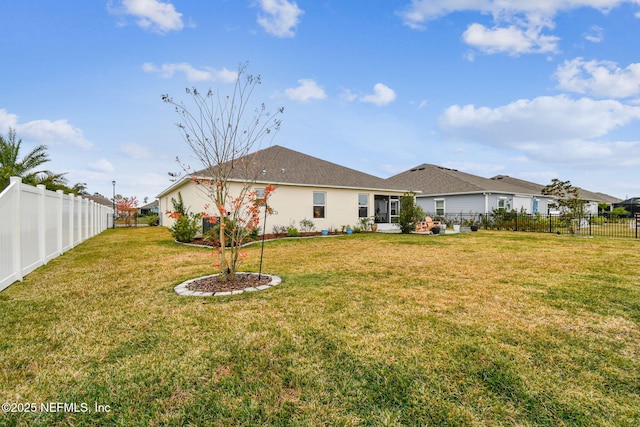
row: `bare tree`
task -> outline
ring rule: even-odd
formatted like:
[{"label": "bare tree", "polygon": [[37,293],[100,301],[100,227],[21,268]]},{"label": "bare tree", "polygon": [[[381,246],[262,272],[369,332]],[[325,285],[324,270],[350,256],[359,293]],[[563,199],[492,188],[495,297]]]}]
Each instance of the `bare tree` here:
[{"label": "bare tree", "polygon": [[[184,139],[204,168],[204,176],[192,176],[196,184],[206,192],[220,218],[219,237],[220,281],[234,280],[237,267],[242,258],[240,247],[244,242],[247,233],[256,228],[259,222],[260,201],[253,187],[257,177],[257,171],[251,159],[251,153],[258,149],[264,140],[273,137],[280,127],[283,108],[278,108],[275,113],[270,113],[264,103],[250,111],[250,99],[255,88],[262,83],[260,77],[246,73],[247,63],[240,65],[233,90],[230,95],[223,95],[210,89],[204,94],[195,88],[187,88],[186,93],[191,102],[188,106],[182,101],[176,101],[168,95],[162,95],[162,100],[174,107],[181,119],[177,125]],[[240,183],[240,190],[231,193],[231,182]],[[183,164],[186,173],[191,169]]]}]

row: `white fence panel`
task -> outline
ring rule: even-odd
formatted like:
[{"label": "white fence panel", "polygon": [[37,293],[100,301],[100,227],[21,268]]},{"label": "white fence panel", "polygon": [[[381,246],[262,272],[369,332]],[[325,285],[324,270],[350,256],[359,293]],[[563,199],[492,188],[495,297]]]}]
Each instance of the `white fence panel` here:
[{"label": "white fence panel", "polygon": [[0,292],[16,281],[20,281],[27,274],[85,240],[105,230],[113,222],[113,209],[82,198],[46,190],[43,186],[33,187],[22,183],[20,178],[11,178],[10,184],[0,195]]},{"label": "white fence panel", "polygon": [[19,212],[19,183],[12,182],[0,195],[0,291],[19,279],[19,264],[20,242],[19,235],[14,228]]},{"label": "white fence panel", "polygon": [[40,246],[38,229],[39,227],[39,217],[40,205],[39,207],[40,192],[37,188],[26,185],[21,185],[20,204],[20,212],[19,225],[21,245],[21,278],[36,268],[44,264],[44,260],[40,256],[39,246]]}]

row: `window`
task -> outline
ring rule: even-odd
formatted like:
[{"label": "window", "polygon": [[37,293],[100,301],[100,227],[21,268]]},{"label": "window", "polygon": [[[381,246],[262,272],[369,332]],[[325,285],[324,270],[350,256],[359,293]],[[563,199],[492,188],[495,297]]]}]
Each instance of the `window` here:
[{"label": "window", "polygon": [[325,218],[326,196],[326,192],[313,192],[313,218],[319,219],[321,218]]},{"label": "window", "polygon": [[266,204],[264,199],[265,193],[265,188],[255,188],[256,195],[256,199],[259,203],[259,206],[265,206]]},{"label": "window", "polygon": [[498,209],[505,209],[506,207],[506,198],[499,198],[498,201]]},{"label": "window", "polygon": [[443,199],[436,199],[434,200],[435,204],[435,213],[437,216],[441,216],[445,215],[445,200]]},{"label": "window", "polygon": [[368,202],[369,198],[368,194],[359,194],[358,197],[358,212],[359,218],[365,218],[369,216],[368,213]]}]

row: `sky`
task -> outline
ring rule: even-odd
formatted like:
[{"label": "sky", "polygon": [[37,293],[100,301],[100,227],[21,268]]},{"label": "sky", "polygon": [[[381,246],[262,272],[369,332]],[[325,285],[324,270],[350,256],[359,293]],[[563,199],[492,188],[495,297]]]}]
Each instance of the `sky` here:
[{"label": "sky", "polygon": [[260,75],[262,83],[252,94],[250,105],[265,104],[270,112],[284,106],[281,130],[262,146],[276,144],[384,178],[427,162],[485,177],[502,174],[547,185],[554,177],[584,188],[622,198],[640,196],[640,0],[315,0],[110,0],[76,1],[21,0],[0,2],[0,134],[6,137],[11,127],[23,142],[23,154],[41,143],[48,147],[50,171],[65,172],[70,184],[86,183],[88,192],[112,196],[114,179],[116,194],[150,200],[171,184],[169,173],[182,171],[177,159],[197,170],[201,165],[186,145],[176,125],[180,118],[161,98],[164,93],[188,103],[185,87],[230,95],[239,65],[248,62],[248,74]]}]

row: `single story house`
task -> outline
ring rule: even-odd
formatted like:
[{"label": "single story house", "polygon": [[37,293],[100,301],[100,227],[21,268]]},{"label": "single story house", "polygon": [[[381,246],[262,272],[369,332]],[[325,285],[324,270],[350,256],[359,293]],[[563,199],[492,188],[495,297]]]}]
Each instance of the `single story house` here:
[{"label": "single story house", "polygon": [[98,193],[94,193],[93,195],[82,195],[82,197],[93,201],[96,203],[104,206],[113,207],[114,204],[112,200],[107,198],[102,195]]},{"label": "single story house", "polygon": [[[495,209],[503,209],[545,214],[550,211],[550,204],[554,203],[554,198],[542,194],[543,185],[538,184],[502,175],[486,178],[432,164],[423,164],[386,179],[393,185],[417,191],[416,202],[429,216],[448,216],[455,215],[468,216],[472,214],[489,214]],[[580,190],[580,195],[587,201],[586,208],[588,212],[598,214],[598,202],[612,203],[618,199],[607,195]]]},{"label": "single story house", "polygon": [[[357,226],[362,218],[374,218],[380,230],[395,228],[399,211],[399,198],[406,192],[406,188],[383,179],[276,145],[253,153],[243,162],[249,169],[248,176],[255,177],[254,188],[259,191],[272,183],[277,188],[267,203],[276,213],[268,218],[264,231],[269,234],[274,226],[298,226],[301,220],[305,219],[313,221],[316,230],[339,228],[345,225]],[[194,184],[194,177],[203,180],[207,180],[207,170],[202,170],[175,182],[157,196],[162,225],[169,227],[175,222],[166,212],[173,210],[172,199],[177,200],[179,192],[182,196],[184,204],[191,212],[204,212],[207,205],[214,206],[201,185]],[[240,188],[246,175],[236,168],[236,175],[231,178],[231,193]],[[218,216],[212,206],[207,213]]]},{"label": "single story house", "polygon": [[154,200],[153,202],[146,204],[141,207],[138,208],[138,213],[141,215],[158,214],[159,212],[159,204],[158,200]]},{"label": "single story house", "polygon": [[633,197],[623,201],[619,201],[613,204],[614,209],[619,207],[625,209],[629,214],[629,216],[634,216],[640,213],[640,197]]}]

